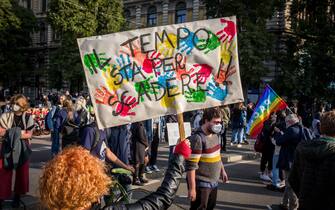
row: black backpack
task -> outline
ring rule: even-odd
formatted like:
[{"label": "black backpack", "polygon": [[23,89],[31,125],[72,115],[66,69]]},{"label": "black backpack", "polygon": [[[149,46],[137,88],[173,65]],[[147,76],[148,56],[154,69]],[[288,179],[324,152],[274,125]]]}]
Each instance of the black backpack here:
[{"label": "black backpack", "polygon": [[62,128],[62,148],[63,148],[69,145],[76,145],[78,144],[80,139],[79,136],[79,126],[77,125],[71,120],[67,117]]}]

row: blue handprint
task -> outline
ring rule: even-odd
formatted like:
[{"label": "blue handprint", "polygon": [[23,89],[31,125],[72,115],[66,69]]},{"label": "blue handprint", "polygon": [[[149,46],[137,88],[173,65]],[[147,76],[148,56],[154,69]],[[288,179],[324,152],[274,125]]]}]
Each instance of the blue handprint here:
[{"label": "blue handprint", "polygon": [[[193,49],[195,45],[199,42],[199,39],[195,36],[193,32],[189,32],[188,29],[183,29],[186,33],[190,33],[189,34],[186,38],[182,39],[181,38],[180,46],[181,44],[180,51],[181,53],[186,52],[187,55],[189,55]],[[194,37],[194,41],[193,39]]]},{"label": "blue handprint", "polygon": [[[168,79],[172,78],[174,74],[174,71],[170,71],[163,75],[160,75],[158,78],[158,83],[160,84],[165,88],[166,88],[167,80]],[[170,89],[170,86],[169,87]]]},{"label": "blue handprint", "polygon": [[131,66],[130,56],[129,55],[121,54],[120,56],[116,58],[116,60],[119,66],[119,68],[120,74],[124,77],[122,78],[127,78],[129,80],[133,78],[133,70]]},{"label": "blue handprint", "polygon": [[220,85],[216,85],[215,83],[211,82],[207,84],[209,85],[207,86],[209,91],[207,93],[208,96],[220,101],[223,101],[226,97],[228,93],[226,84],[223,85],[223,88],[220,87]]}]

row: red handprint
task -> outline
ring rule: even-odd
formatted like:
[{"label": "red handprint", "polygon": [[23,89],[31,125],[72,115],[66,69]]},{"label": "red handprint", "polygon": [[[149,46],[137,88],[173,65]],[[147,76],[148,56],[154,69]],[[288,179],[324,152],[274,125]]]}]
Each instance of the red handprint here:
[{"label": "red handprint", "polygon": [[180,58],[177,62],[176,59],[173,65],[174,70],[175,69],[176,74],[176,78],[179,80],[181,80],[182,75],[186,75],[185,74],[190,75],[192,75],[190,74],[194,72],[194,69],[193,68],[189,70],[187,70],[186,65],[186,56],[181,56],[181,54],[179,58],[178,56],[177,59]]},{"label": "red handprint", "polygon": [[200,67],[200,70],[193,74],[192,75],[191,77],[194,77],[195,75],[196,79],[192,82],[196,83],[198,82],[205,83],[206,81],[210,76],[212,71],[212,67],[207,64],[194,64],[192,68],[189,70],[193,72],[194,70],[194,68],[196,68]]},{"label": "red handprint", "polygon": [[110,92],[108,91],[106,87],[102,86],[101,85],[101,89],[97,88],[96,89],[95,97],[96,101],[96,103],[101,104],[110,105],[117,101],[117,95],[114,91]]},{"label": "red handprint", "polygon": [[161,59],[158,58],[162,55],[159,52],[153,51],[149,57],[149,52],[147,55],[144,61],[143,60],[143,64],[142,66],[143,70],[147,73],[151,73],[153,72],[153,68],[154,68],[159,65],[161,64]]},{"label": "red handprint", "polygon": [[135,116],[135,112],[130,112],[130,110],[134,108],[134,107],[138,105],[138,102],[136,102],[136,98],[132,96],[127,96],[129,97],[123,96],[122,99],[123,99],[122,102],[119,102],[116,108],[116,112],[120,115],[124,117],[127,116]]},{"label": "red handprint", "polygon": [[133,60],[139,65],[143,64],[144,61],[147,57],[146,53],[142,53],[141,50],[140,43],[137,39],[136,41],[132,43],[132,49],[128,46],[130,45],[124,46],[125,48],[124,50],[120,50],[120,53],[127,54],[132,57],[133,57]]},{"label": "red handprint", "polygon": [[227,81],[228,78],[232,75],[236,73],[236,67],[235,65],[228,68],[228,65],[225,65],[221,64],[221,68],[220,68],[218,76],[215,78],[215,82],[219,83],[220,84],[225,83],[223,82],[227,82],[228,85],[231,85],[232,83],[231,81]]},{"label": "red handprint", "polygon": [[226,24],[226,26],[221,30],[216,33],[216,35],[218,35],[221,42],[225,42],[228,39],[229,44],[232,41],[236,34],[236,26],[234,22],[229,20],[227,20],[223,18],[220,19],[220,20],[222,24]]}]

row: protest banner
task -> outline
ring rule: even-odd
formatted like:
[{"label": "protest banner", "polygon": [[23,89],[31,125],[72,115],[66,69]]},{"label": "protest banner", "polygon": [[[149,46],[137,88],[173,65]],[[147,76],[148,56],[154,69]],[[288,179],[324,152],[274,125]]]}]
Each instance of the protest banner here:
[{"label": "protest banner", "polygon": [[236,26],[236,17],[230,17],[222,18],[134,30],[98,36],[77,39],[88,87],[94,107],[99,128],[111,127],[172,114],[178,114],[188,111],[235,103],[243,101],[243,96],[239,71]]}]

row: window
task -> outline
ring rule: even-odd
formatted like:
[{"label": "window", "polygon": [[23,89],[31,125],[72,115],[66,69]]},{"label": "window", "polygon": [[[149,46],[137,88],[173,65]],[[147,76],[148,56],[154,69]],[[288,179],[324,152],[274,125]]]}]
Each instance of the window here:
[{"label": "window", "polygon": [[57,31],[53,30],[53,37],[52,37],[54,42],[60,41],[61,37],[60,33]]},{"label": "window", "polygon": [[186,4],[183,2],[181,2],[177,4],[176,7],[175,23],[181,23],[186,22]]},{"label": "window", "polygon": [[45,44],[47,41],[47,27],[45,23],[40,23],[40,42],[41,44]]},{"label": "window", "polygon": [[149,26],[153,26],[157,25],[157,14],[156,7],[152,6],[150,8],[149,6],[147,17],[147,25]]},{"label": "window", "polygon": [[47,0],[42,0],[42,12],[46,12],[47,10]]}]

